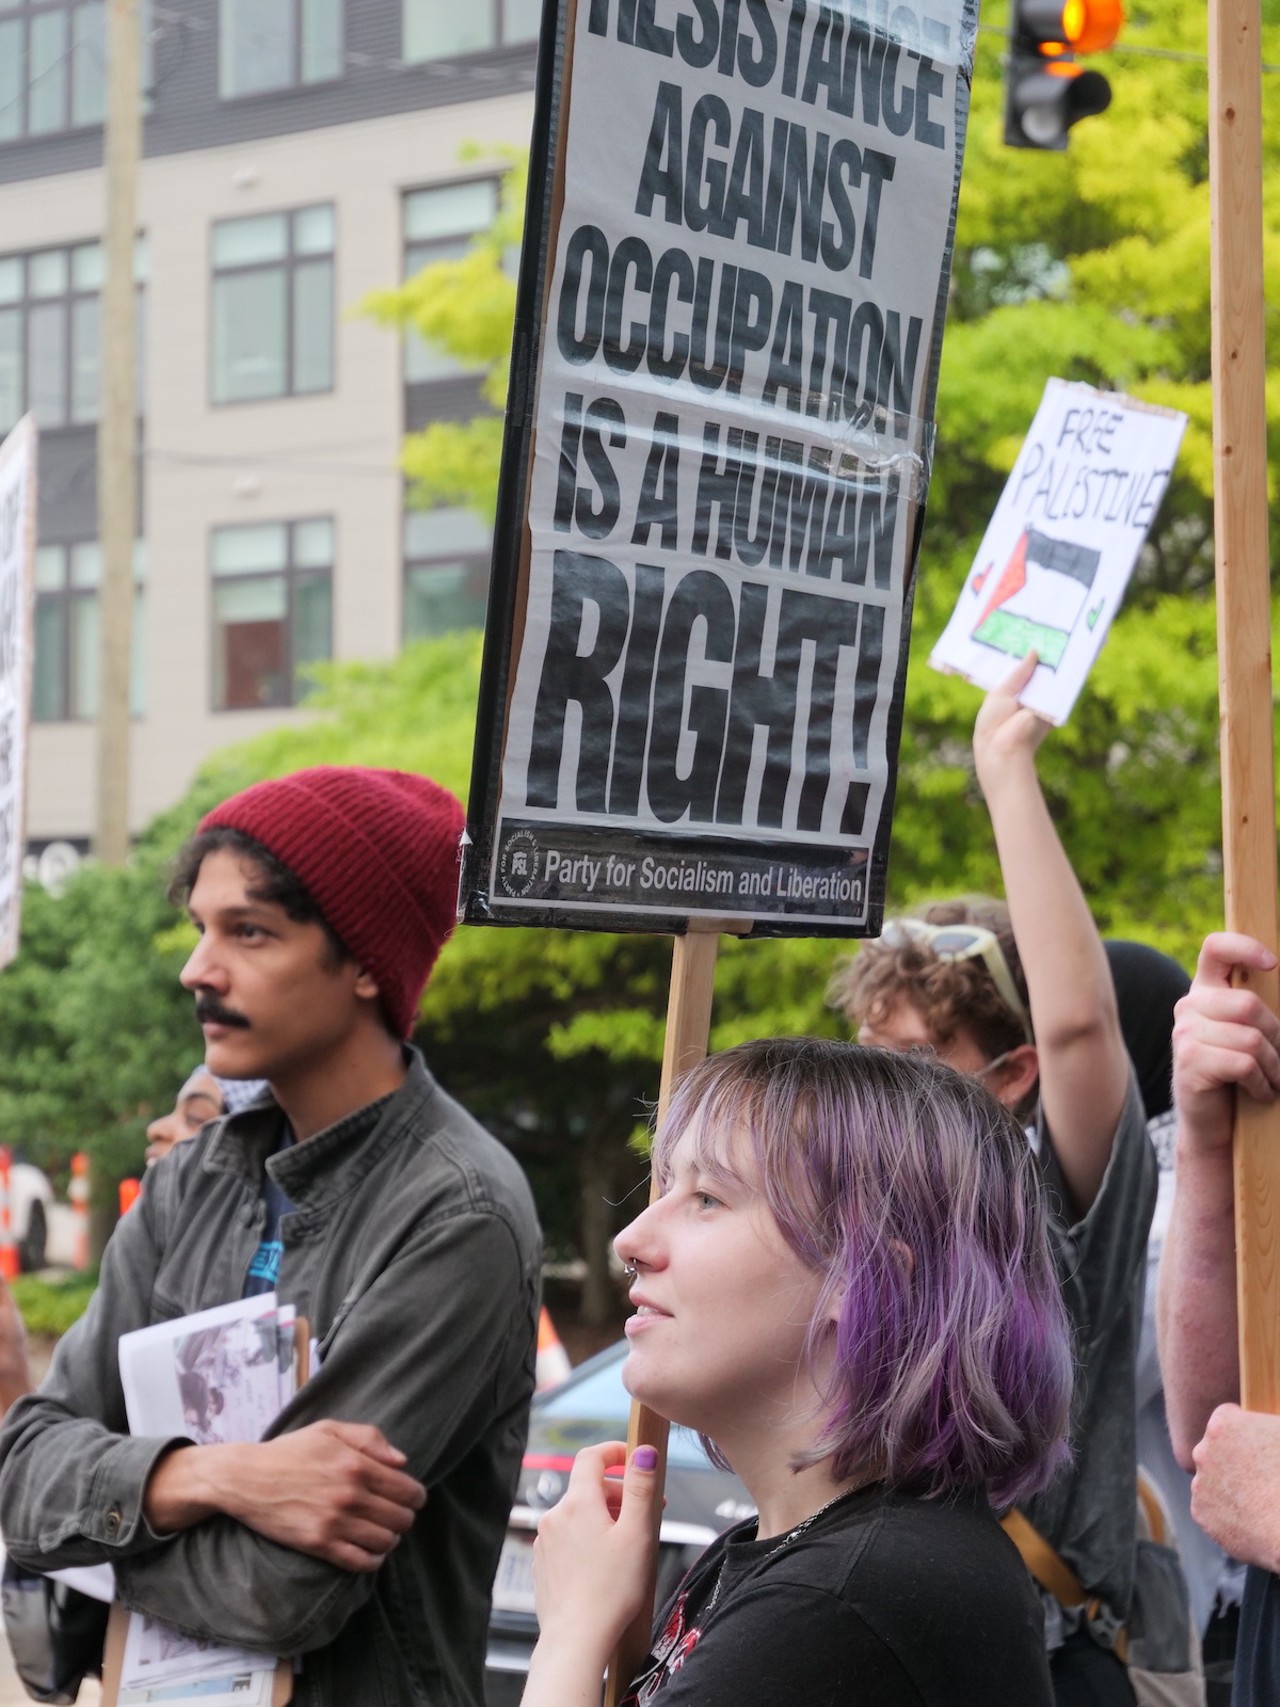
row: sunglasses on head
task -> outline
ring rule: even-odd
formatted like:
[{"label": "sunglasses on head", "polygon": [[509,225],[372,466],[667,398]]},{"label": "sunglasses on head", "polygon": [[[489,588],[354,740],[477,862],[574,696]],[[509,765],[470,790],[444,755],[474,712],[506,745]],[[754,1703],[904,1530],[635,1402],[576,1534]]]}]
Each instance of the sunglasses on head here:
[{"label": "sunglasses on head", "polygon": [[880,938],[891,946],[908,942],[924,946],[941,961],[952,962],[975,958],[981,959],[1006,1005],[1015,1016],[1028,1042],[1034,1041],[1029,1012],[1017,989],[1006,957],[996,934],[988,928],[964,923],[941,925],[910,917],[902,917],[885,921]]}]

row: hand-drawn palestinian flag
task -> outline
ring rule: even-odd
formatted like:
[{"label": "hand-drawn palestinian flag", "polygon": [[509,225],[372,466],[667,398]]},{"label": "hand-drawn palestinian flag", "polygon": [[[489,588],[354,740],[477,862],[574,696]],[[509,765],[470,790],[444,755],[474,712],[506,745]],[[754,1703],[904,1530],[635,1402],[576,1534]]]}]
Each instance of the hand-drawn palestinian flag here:
[{"label": "hand-drawn palestinian flag", "polygon": [[[1022,532],[1003,570],[994,579],[990,595],[983,605],[972,632],[973,640],[1019,659],[1034,648],[1042,664],[1054,670],[1063,657],[1071,634],[1083,619],[1090,627],[1097,616],[1087,608],[1100,560],[1099,551],[1028,528]],[[973,589],[978,593],[993,579],[994,563],[974,578]]]}]

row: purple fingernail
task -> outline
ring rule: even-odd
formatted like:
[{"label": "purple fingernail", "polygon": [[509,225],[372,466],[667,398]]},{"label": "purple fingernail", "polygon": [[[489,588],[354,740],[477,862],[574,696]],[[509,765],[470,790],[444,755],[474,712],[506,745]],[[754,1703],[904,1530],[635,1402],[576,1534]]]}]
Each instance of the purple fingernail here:
[{"label": "purple fingernail", "polygon": [[651,1471],[656,1468],[658,1455],[655,1447],[647,1445],[641,1445],[634,1450],[632,1457],[632,1463],[634,1467],[643,1471]]}]

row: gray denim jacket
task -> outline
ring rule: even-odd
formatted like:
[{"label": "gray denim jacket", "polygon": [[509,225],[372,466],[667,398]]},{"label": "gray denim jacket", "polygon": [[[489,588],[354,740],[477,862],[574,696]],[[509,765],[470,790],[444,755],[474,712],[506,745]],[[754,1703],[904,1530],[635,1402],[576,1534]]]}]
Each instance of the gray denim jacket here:
[{"label": "gray denim jacket", "polygon": [[[438,1087],[415,1052],[402,1088],[306,1142],[275,1153],[283,1118],[273,1104],[228,1117],[151,1169],[138,1205],[121,1223],[106,1250],[99,1287],[84,1319],[61,1341],[43,1387],[13,1407],[0,1434],[0,1528],[15,1559],[38,1569],[107,1561],[115,1567],[121,1599],[195,1635],[303,1658],[295,1692],[297,1707],[479,1706],[490,1591],[519,1468],[533,1383],[540,1249],[531,1195],[516,1160]],[[239,1298],[263,1219],[263,1163],[297,1208],[283,1219],[278,1296],[308,1318],[322,1364],[276,1421],[273,1434],[329,1417],[375,1424],[408,1456],[407,1469],[429,1487],[428,1501],[413,1528],[376,1574],[351,1574],[217,1517],[170,1538],[156,1535],[141,1516],[143,1490],[153,1464],[173,1442],[128,1437],[115,1343],[121,1333]]]}]

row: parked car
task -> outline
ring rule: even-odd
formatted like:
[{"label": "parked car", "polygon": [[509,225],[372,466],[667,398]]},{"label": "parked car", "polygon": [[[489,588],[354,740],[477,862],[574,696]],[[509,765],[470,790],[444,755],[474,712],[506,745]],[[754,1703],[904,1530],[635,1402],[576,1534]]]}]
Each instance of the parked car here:
[{"label": "parked car", "polygon": [[[564,1383],[534,1398],[522,1473],[494,1586],[486,1670],[486,1707],[517,1707],[537,1632],[532,1585],[532,1547],[540,1516],[562,1497],[577,1450],[600,1441],[626,1438],[631,1401],[620,1379],[628,1342],[621,1341],[580,1366]],[[731,1473],[712,1466],[695,1434],[673,1427],[668,1450],[665,1510],[660,1533],[657,1598],[660,1605],[702,1550],[725,1528],[755,1513],[744,1485]]]}]

